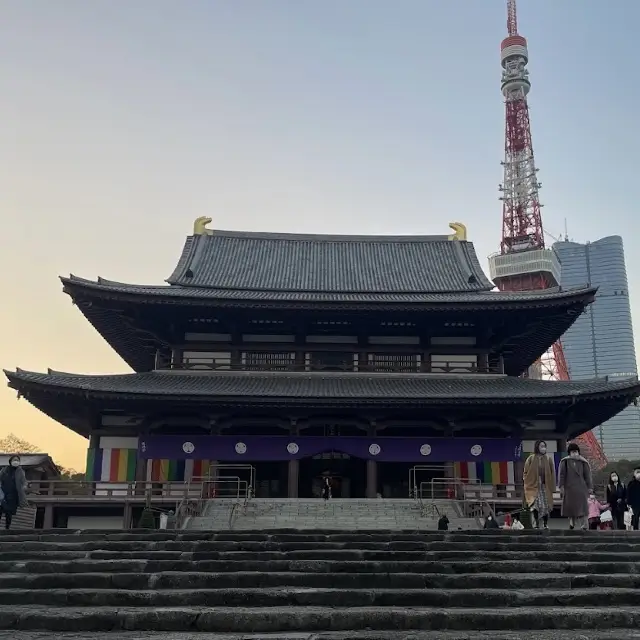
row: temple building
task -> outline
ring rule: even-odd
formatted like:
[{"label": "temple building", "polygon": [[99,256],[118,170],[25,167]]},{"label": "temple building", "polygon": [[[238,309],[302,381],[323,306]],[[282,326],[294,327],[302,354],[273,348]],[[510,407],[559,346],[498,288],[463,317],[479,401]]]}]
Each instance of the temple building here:
[{"label": "temple building", "polygon": [[561,456],[567,441],[603,423],[634,402],[640,391],[638,379],[557,382],[520,377],[594,300],[596,288],[554,289],[535,292],[498,292],[483,272],[463,224],[451,223],[452,235],[420,236],[348,236],[212,231],[209,218],[199,218],[166,285],[149,286],[74,277],[62,278],[64,291],[98,332],[134,371],[119,375],[87,375],[57,372],[6,371],[10,386],[35,407],[89,440],[87,473],[92,481],[181,481],[217,473],[245,478],[249,468],[257,497],[310,497],[319,494],[324,475],[333,477],[335,497],[409,497],[415,486],[454,477],[505,486],[521,481],[520,460],[538,438],[546,439],[551,455]]}]

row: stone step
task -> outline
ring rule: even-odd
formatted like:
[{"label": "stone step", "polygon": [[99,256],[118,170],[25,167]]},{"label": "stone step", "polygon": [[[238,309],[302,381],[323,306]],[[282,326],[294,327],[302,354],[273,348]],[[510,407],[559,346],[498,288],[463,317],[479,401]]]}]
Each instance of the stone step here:
[{"label": "stone step", "polygon": [[153,588],[160,589],[265,588],[278,587],[335,588],[404,589],[427,588],[450,589],[479,588],[508,589],[530,589],[537,588],[574,589],[596,587],[623,588],[640,588],[640,573],[620,574],[577,575],[567,574],[444,574],[396,573],[336,573],[272,572],[193,573],[167,572],[163,573],[124,573],[8,574],[0,575],[0,588],[27,589],[65,589],[84,588],[107,589],[111,588],[141,590]]},{"label": "stone step", "polygon": [[183,552],[228,551],[239,550],[261,552],[272,550],[292,551],[315,550],[326,552],[350,550],[381,551],[388,552],[415,551],[434,552],[476,550],[485,552],[496,551],[524,552],[529,551],[568,552],[575,551],[586,552],[590,550],[614,552],[618,550],[631,553],[640,553],[640,535],[623,542],[591,543],[582,540],[574,542],[567,540],[556,541],[532,540],[519,542],[507,541],[470,543],[465,541],[396,540],[381,541],[321,540],[269,540],[263,541],[241,540],[211,540],[191,541],[183,540],[149,541],[142,540],[120,541],[77,540],[68,542],[40,541],[24,541],[0,542],[0,555],[11,553],[100,552],[161,552],[166,551]]},{"label": "stone step", "polygon": [[136,590],[159,589],[183,589],[264,588],[286,587],[314,589],[323,588],[366,589],[506,589],[510,590],[551,588],[558,590],[598,588],[640,589],[640,575],[637,571],[628,573],[573,574],[551,573],[457,573],[366,573],[362,572],[340,573],[312,573],[297,571],[293,572],[220,572],[108,573],[43,573],[0,574],[0,589],[115,589]]},{"label": "stone step", "polygon": [[309,532],[301,532],[293,528],[271,530],[267,533],[259,530],[229,531],[191,531],[187,530],[171,531],[130,530],[126,532],[115,532],[111,530],[99,530],[79,531],[70,529],[36,530],[21,532],[0,530],[0,546],[10,543],[51,542],[74,544],[78,542],[140,542],[145,544],[156,541],[178,542],[187,541],[307,541],[311,542],[332,541],[372,542],[401,541],[484,543],[528,543],[551,544],[555,542],[570,543],[617,543],[640,544],[640,535],[633,531],[615,531],[527,530],[523,531],[499,530],[451,531],[445,532],[433,531],[395,530],[391,531],[365,530],[353,533],[322,528]]},{"label": "stone step", "polygon": [[574,543],[532,544],[478,543],[471,545],[460,542],[417,542],[406,541],[384,542],[266,542],[240,541],[194,542],[151,542],[144,544],[127,545],[119,542],[115,549],[111,543],[95,544],[87,548],[82,545],[53,545],[25,551],[25,545],[19,544],[9,547],[0,546],[0,560],[10,560],[43,558],[58,559],[91,558],[112,559],[133,558],[174,559],[189,557],[193,554],[213,554],[227,552],[289,552],[320,551],[324,552],[343,551],[386,552],[413,552],[446,554],[475,553],[563,553],[594,554],[607,553],[640,554],[640,537],[638,544],[604,544]]},{"label": "stone step", "polygon": [[227,607],[204,608],[190,607],[153,608],[139,607],[98,607],[20,606],[0,606],[0,630],[30,630],[60,632],[113,631],[121,629],[132,631],[196,631],[245,634],[289,632],[297,634],[321,631],[360,631],[364,629],[375,631],[394,631],[402,629],[414,631],[432,631],[521,630],[535,629],[610,630],[617,628],[637,629],[640,624],[640,610],[637,606],[609,608],[563,607],[519,607],[498,609],[367,607],[346,608],[302,607],[239,608]]},{"label": "stone step", "polygon": [[[117,630],[112,632],[73,632],[56,634],[55,638],[61,638],[71,640],[258,640],[522,640],[522,632],[496,631],[481,632],[447,631],[369,631],[302,633],[274,633],[244,634],[196,632],[146,632]],[[612,630],[536,631],[526,631],[526,640],[640,640],[640,630],[619,628]],[[50,632],[26,631],[0,631],[0,640],[52,640]]]},{"label": "stone step", "polygon": [[503,574],[563,573],[576,575],[583,574],[601,575],[606,573],[615,574],[637,574],[639,566],[637,562],[566,562],[530,560],[496,561],[343,561],[321,560],[254,560],[157,561],[135,560],[75,561],[71,563],[39,562],[17,563],[11,573],[0,573],[0,586],[6,585],[9,580],[15,584],[29,575],[42,574],[60,580],[65,576],[92,573],[141,573],[184,572],[195,573],[256,572],[358,573],[483,574],[498,571]]},{"label": "stone step", "polygon": [[302,587],[259,588],[236,589],[168,589],[156,588],[149,590],[103,589],[0,589],[0,602],[4,605],[20,605],[70,607],[182,607],[332,607],[337,609],[360,607],[409,607],[488,608],[496,609],[519,607],[607,607],[611,609],[622,607],[632,607],[638,604],[638,589],[599,588],[567,590],[539,589],[506,590],[481,588],[457,590],[433,589],[325,589]]},{"label": "stone step", "polygon": [[165,570],[177,570],[173,566],[190,567],[189,563],[220,561],[246,562],[257,561],[263,562],[282,561],[315,561],[322,560],[340,562],[390,562],[431,561],[435,563],[450,562],[520,562],[531,561],[564,563],[571,562],[606,563],[617,564],[640,563],[640,553],[527,551],[417,551],[302,550],[298,551],[202,551],[178,553],[145,551],[133,552],[105,552],[95,551],[76,557],[52,557],[46,553],[0,553],[0,571],[15,571],[21,565],[38,566],[38,563],[46,563],[56,567],[70,566],[73,571],[78,567],[88,567],[92,564],[108,568],[104,563],[112,562],[114,567],[127,566],[127,562],[136,567],[145,562],[164,563]]}]

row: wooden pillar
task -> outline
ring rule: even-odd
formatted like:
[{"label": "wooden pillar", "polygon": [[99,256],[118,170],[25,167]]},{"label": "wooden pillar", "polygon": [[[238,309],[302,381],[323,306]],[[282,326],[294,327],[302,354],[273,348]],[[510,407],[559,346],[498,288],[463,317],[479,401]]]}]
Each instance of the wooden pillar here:
[{"label": "wooden pillar", "polygon": [[376,498],[378,493],[377,488],[377,462],[374,460],[367,460],[366,465],[366,498]]},{"label": "wooden pillar", "polygon": [[[299,470],[300,464],[298,459],[290,459],[288,462],[287,496],[290,498],[298,498],[299,494]],[[299,435],[298,418],[290,418],[290,424],[289,433],[292,438],[294,438]]]},{"label": "wooden pillar", "polygon": [[127,530],[128,529],[132,528],[132,510],[131,503],[126,502],[124,506],[123,517],[123,529]]},{"label": "wooden pillar", "polygon": [[52,529],[54,526],[54,504],[46,504],[44,510],[44,514],[43,529]]},{"label": "wooden pillar", "polygon": [[289,498],[297,498],[299,489],[299,460],[295,459],[288,460],[288,492],[287,494]]},{"label": "wooden pillar", "polygon": [[[366,463],[366,498],[377,498],[378,478],[378,474],[377,461],[369,459]],[[376,421],[371,419],[368,431],[369,438],[375,438],[377,431]]]}]

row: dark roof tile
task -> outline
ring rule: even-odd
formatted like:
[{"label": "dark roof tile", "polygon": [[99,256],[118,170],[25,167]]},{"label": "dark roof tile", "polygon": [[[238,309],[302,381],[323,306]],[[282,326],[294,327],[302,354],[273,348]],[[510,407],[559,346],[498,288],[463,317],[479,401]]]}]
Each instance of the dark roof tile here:
[{"label": "dark roof tile", "polygon": [[439,293],[392,293],[378,292],[356,293],[288,291],[242,290],[197,287],[193,286],[137,285],[107,280],[102,278],[93,281],[72,275],[68,278],[61,278],[63,285],[72,287],[76,286],[99,291],[161,298],[206,300],[290,302],[329,303],[434,304],[457,304],[462,303],[484,305],[497,305],[504,304],[545,302],[567,300],[573,297],[591,294],[595,295],[596,288],[587,286],[570,289],[552,288],[539,291],[517,292],[486,291]]},{"label": "dark roof tile", "polygon": [[486,291],[494,288],[480,266],[473,244],[466,241],[450,241],[447,236],[342,236],[213,231],[212,235],[192,236],[187,238],[179,263],[167,282],[173,285],[219,289],[315,294],[413,294]]},{"label": "dark roof tile", "polygon": [[628,379],[612,382],[602,379],[587,381],[545,381],[502,376],[410,374],[308,373],[262,372],[208,372],[204,373],[172,372],[156,372],[114,375],[84,375],[53,372],[41,373],[19,370],[15,372],[5,371],[11,386],[17,389],[32,385],[70,391],[74,390],[103,395],[210,397],[235,397],[317,399],[351,399],[408,400],[440,403],[453,401],[515,403],[579,399],[601,394],[624,395],[637,394],[640,387],[637,379]]}]

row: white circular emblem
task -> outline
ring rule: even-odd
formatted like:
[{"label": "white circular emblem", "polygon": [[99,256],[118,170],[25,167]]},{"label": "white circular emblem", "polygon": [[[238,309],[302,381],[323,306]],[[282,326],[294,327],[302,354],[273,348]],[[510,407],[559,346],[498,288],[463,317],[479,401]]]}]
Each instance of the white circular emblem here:
[{"label": "white circular emblem", "polygon": [[473,446],[472,446],[470,450],[471,455],[475,457],[479,456],[482,452],[482,446],[477,444]]},{"label": "white circular emblem", "polygon": [[381,447],[377,444],[376,445],[375,443],[370,445],[369,449],[369,453],[373,456],[374,456],[378,455],[381,451]]},{"label": "white circular emblem", "polygon": [[182,448],[185,453],[189,454],[194,452],[195,448],[194,444],[188,441],[183,443]]},{"label": "white circular emblem", "polygon": [[236,442],[235,449],[236,453],[241,454],[245,454],[247,450],[247,448],[246,444],[242,442],[238,442],[237,444]]},{"label": "white circular emblem", "polygon": [[427,456],[431,454],[432,450],[431,446],[428,444],[423,444],[420,448],[420,454],[423,456]]},{"label": "white circular emblem", "polygon": [[299,446],[294,442],[290,442],[287,446],[287,452],[293,455],[297,454],[299,450]]}]

